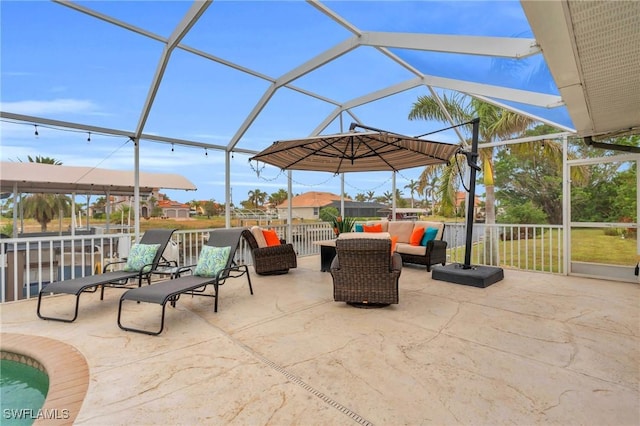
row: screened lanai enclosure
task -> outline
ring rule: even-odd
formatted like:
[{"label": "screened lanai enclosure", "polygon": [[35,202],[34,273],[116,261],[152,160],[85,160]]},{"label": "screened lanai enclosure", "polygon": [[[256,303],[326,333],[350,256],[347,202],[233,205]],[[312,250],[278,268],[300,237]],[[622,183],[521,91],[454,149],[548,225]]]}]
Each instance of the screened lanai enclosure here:
[{"label": "screened lanai enclosure", "polygon": [[[429,134],[428,139],[467,148],[470,141],[445,103],[455,98],[468,108],[471,98],[521,115],[548,132],[480,140],[480,147],[506,152],[515,145],[557,143],[562,154],[560,221],[546,234],[554,243],[545,255],[562,260],[554,272],[636,281],[633,270],[640,254],[637,238],[640,179],[638,175],[640,120],[640,1],[479,2],[367,1],[51,1],[47,2],[1,2],[1,158],[4,163],[39,155],[73,166],[183,175],[199,189],[193,199],[214,200],[225,205],[226,225],[230,227],[233,207],[255,187],[268,191],[284,188],[291,194],[321,189],[340,194],[394,190],[418,179],[423,167],[399,172],[346,173],[342,174],[282,170],[248,159],[276,141],[349,132],[351,122],[410,136]],[[608,166],[633,174],[636,188],[625,200],[632,213],[621,217],[573,219],[571,200],[577,186],[571,175],[576,169]],[[572,261],[572,234],[585,229],[621,231],[626,259],[623,264],[609,265],[595,257],[592,262]],[[411,109],[420,97],[430,97],[439,108],[427,119],[408,119]],[[508,230],[495,225],[495,235],[507,241]],[[134,180],[134,205],[140,204],[139,182]],[[136,236],[141,217],[135,208]],[[171,197],[184,199],[184,194],[170,192]],[[4,201],[18,195],[6,193]],[[285,233],[292,240],[291,227]]]}]

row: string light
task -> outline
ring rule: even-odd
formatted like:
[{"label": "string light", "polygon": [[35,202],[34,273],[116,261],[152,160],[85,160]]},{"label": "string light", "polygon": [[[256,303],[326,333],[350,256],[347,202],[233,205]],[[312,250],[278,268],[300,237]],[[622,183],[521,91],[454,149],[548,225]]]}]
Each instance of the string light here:
[{"label": "string light", "polygon": [[91,132],[88,132],[88,136],[87,141],[89,144],[91,141]]},{"label": "string light", "polygon": [[13,124],[29,126],[34,126],[34,134],[36,137],[39,136],[39,128],[50,129],[63,132],[78,133],[88,133],[88,140],[91,136],[91,133],[100,135],[106,137],[118,138],[118,139],[122,137],[122,135],[111,134],[107,133],[97,132],[90,132],[86,130],[83,130],[67,128],[42,124],[37,124],[10,119],[1,119],[0,117],[0,122],[12,123]]},{"label": "string light", "polygon": [[260,168],[259,163],[260,162],[256,161],[256,166],[255,168],[251,160],[249,160],[249,164],[252,170],[255,172],[257,177],[260,178],[260,175],[262,171],[266,167],[266,163],[261,167]]},{"label": "string light", "polygon": [[208,156],[208,152],[206,147],[205,149],[205,156],[209,157]]},{"label": "string light", "polygon": [[174,152],[174,145],[172,142],[171,147],[171,152]]}]

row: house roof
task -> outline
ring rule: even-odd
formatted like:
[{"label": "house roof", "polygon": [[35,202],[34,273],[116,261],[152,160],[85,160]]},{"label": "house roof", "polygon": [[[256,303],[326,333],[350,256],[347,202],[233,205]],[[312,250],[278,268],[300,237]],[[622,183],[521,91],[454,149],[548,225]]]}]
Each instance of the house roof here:
[{"label": "house roof", "polygon": [[[381,203],[375,202],[349,201],[345,200],[344,204],[345,208],[374,208],[379,209],[387,207],[386,205]],[[340,206],[340,200],[335,200],[330,203],[338,207]]]},{"label": "house roof", "polygon": [[[456,206],[458,207],[463,203],[465,203],[467,199],[467,192],[463,191],[458,191],[456,194]],[[479,197],[477,195],[473,198],[475,199],[474,206],[478,206],[481,201]]]},{"label": "house roof", "polygon": [[190,209],[190,205],[171,200],[161,200],[157,202],[157,206],[161,207],[162,208],[177,208]]},{"label": "house roof", "polygon": [[[323,207],[329,204],[333,201],[340,201],[340,195],[327,192],[321,192],[311,191],[292,197],[292,208],[315,207]],[[280,209],[289,207],[289,200],[286,200],[276,207]]]}]

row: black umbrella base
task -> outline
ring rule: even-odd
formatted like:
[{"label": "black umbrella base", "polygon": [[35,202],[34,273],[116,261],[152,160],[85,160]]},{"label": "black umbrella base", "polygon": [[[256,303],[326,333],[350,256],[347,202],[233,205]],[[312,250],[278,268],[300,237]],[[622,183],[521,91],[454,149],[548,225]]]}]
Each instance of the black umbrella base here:
[{"label": "black umbrella base", "polygon": [[471,265],[466,269],[462,264],[455,263],[444,266],[434,266],[432,272],[432,279],[439,280],[459,284],[477,287],[481,288],[485,288],[503,279],[504,273],[502,268],[489,266]]}]

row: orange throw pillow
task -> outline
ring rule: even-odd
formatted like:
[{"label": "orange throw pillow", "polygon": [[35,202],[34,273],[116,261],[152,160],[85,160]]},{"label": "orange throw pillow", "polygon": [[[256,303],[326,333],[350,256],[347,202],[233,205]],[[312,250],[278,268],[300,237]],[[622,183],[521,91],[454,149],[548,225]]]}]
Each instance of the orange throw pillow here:
[{"label": "orange throw pillow", "polygon": [[382,229],[382,224],[375,224],[373,225],[363,225],[363,228],[364,232],[383,232]]},{"label": "orange throw pillow", "polygon": [[425,228],[423,227],[416,227],[412,232],[409,242],[411,246],[419,246],[423,237],[425,232]]},{"label": "orange throw pillow", "polygon": [[280,239],[279,238],[275,230],[262,230],[264,236],[267,244],[267,246],[276,246],[281,245]]},{"label": "orange throw pillow", "polygon": [[398,236],[391,236],[391,255],[392,253],[392,256],[395,251],[397,242],[398,242]]}]

